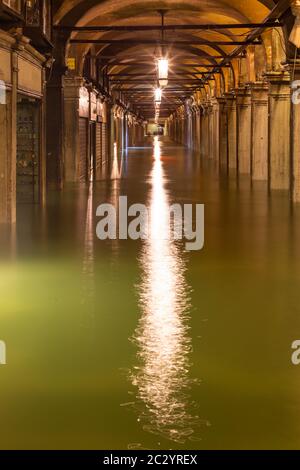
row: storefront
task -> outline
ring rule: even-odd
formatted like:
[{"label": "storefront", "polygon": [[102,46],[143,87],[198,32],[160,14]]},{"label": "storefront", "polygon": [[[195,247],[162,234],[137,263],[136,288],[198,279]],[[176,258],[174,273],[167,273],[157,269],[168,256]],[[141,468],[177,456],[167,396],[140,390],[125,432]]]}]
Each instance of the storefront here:
[{"label": "storefront", "polygon": [[89,90],[81,77],[65,77],[64,82],[64,148],[64,173],[66,182],[84,182],[101,179],[104,175],[104,170],[108,161],[107,142],[106,107],[105,103],[101,103],[101,97],[95,89]]},{"label": "storefront", "polygon": [[45,58],[29,45],[29,40],[23,36],[12,36],[0,29],[0,81],[1,87],[0,108],[0,128],[1,142],[0,175],[1,181],[0,188],[0,222],[15,222],[17,218],[17,204],[44,202],[46,181],[45,166],[45,155],[44,146],[45,142],[43,121],[44,111],[44,67],[46,62]]},{"label": "storefront", "polygon": [[17,103],[17,141],[16,178],[17,204],[28,203],[38,203],[40,195],[40,168],[41,164],[40,159],[41,154],[40,150],[41,138],[41,111],[40,100],[22,95],[18,94]]}]

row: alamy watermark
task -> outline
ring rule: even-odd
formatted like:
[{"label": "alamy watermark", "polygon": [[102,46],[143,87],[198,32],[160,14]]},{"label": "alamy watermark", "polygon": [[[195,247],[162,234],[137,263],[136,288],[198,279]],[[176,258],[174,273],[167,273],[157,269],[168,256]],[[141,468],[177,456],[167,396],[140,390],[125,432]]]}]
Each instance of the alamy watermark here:
[{"label": "alamy watermark", "polygon": [[96,231],[98,239],[103,240],[127,240],[128,238],[132,240],[186,240],[185,247],[187,251],[196,251],[201,250],[204,246],[204,204],[175,204],[168,206],[161,204],[148,207],[143,204],[134,204],[128,207],[128,203],[127,196],[119,196],[118,207],[108,203],[100,204],[96,211],[96,216],[101,218],[97,224]]},{"label": "alamy watermark", "polygon": [[299,105],[300,103],[300,80],[296,80],[291,83],[292,93],[292,103],[295,105]]},{"label": "alamy watermark", "polygon": [[300,365],[300,340],[296,340],[292,343],[291,347],[293,351],[291,358],[291,360],[292,364],[297,366]]},{"label": "alamy watermark", "polygon": [[0,366],[2,365],[6,365],[6,345],[4,341],[0,341]]},{"label": "alamy watermark", "polygon": [[4,81],[2,80],[0,80],[0,105],[5,105],[6,103],[6,85]]}]

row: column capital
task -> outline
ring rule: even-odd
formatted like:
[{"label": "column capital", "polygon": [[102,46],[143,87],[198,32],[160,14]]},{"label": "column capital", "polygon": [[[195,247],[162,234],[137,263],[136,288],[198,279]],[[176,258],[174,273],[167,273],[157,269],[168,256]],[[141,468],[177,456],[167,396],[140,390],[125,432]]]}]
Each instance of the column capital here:
[{"label": "column capital", "polygon": [[224,94],[225,102],[225,106],[227,110],[235,110],[236,108],[237,101],[236,97],[237,98],[235,93],[226,93]]},{"label": "column capital", "polygon": [[214,109],[219,106],[219,99],[218,101],[217,97],[213,97],[211,101],[212,107]]},{"label": "column capital", "polygon": [[268,92],[269,90],[269,83],[266,81],[256,81],[258,82],[253,82],[249,83],[250,92],[252,93],[259,92]]},{"label": "column capital", "polygon": [[224,97],[227,101],[230,100],[236,100],[236,92],[237,91],[233,90],[232,91],[224,93]]},{"label": "column capital", "polygon": [[286,69],[282,71],[275,71],[267,72],[263,75],[267,82],[268,82],[275,85],[282,85],[289,84],[290,82],[290,74],[289,70]]},{"label": "column capital", "polygon": [[291,95],[290,78],[290,74],[287,70],[283,72],[270,72],[265,74],[266,79],[270,82],[270,87],[269,96],[273,99],[277,101],[283,101],[290,100]]},{"label": "column capital", "polygon": [[226,98],[223,96],[219,96],[221,97],[217,97],[215,98],[219,104],[222,104],[226,102]]},{"label": "column capital", "polygon": [[236,89],[237,105],[240,108],[247,108],[251,106],[251,93],[250,88],[245,86],[246,87],[241,87]]},{"label": "column capital", "polygon": [[258,106],[268,106],[269,99],[269,90],[270,88],[268,83],[266,82],[255,82],[250,84],[251,96],[252,104]]},{"label": "column capital", "polygon": [[287,63],[286,62],[286,67],[289,72],[291,76],[291,79],[295,78],[295,74],[296,76],[296,78],[299,79],[300,73],[300,59],[298,58],[296,59],[289,59]]},{"label": "column capital", "polygon": [[74,77],[68,76],[64,76],[64,84],[67,86],[83,86],[85,82],[84,78],[81,76],[72,76]]},{"label": "column capital", "polygon": [[250,95],[250,88],[248,84],[247,85],[236,88],[235,93],[237,97],[241,96],[245,96]]},{"label": "column capital", "polygon": [[70,97],[79,98],[80,90],[80,88],[84,86],[85,84],[83,77],[70,77],[64,76],[63,79],[63,85],[65,93],[65,97]]},{"label": "column capital", "polygon": [[206,110],[205,111],[205,112],[210,113],[212,108],[212,104],[210,100],[206,100],[208,101],[202,102],[202,109]]}]

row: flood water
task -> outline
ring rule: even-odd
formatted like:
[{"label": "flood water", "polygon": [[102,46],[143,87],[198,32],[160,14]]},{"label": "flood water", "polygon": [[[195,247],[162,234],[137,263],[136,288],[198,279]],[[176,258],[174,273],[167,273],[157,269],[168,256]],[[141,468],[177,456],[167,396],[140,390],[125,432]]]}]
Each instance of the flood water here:
[{"label": "flood water", "polygon": [[[50,192],[46,208],[28,205],[18,207],[18,223],[15,229],[1,228],[0,339],[6,343],[7,365],[0,367],[0,449],[263,449],[300,448],[300,368],[291,364],[291,343],[300,337],[300,208],[291,206],[287,193],[277,192],[270,194],[265,183],[252,184],[249,178],[223,174],[212,161],[201,162],[201,157],[163,138],[158,146],[149,140],[140,147],[133,148],[114,161],[110,178],[88,185],[69,185],[60,193]],[[128,204],[141,203],[152,208],[151,228],[164,228],[169,203],[205,203],[205,247],[202,251],[187,252],[183,242],[153,239],[142,241],[125,240],[99,241],[96,236],[96,207],[103,202],[116,204],[121,195],[128,195]]]}]

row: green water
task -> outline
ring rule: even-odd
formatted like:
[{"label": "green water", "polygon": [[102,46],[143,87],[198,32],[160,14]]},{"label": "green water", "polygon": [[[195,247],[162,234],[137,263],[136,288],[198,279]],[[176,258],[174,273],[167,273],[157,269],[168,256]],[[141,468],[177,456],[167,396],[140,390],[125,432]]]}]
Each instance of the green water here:
[{"label": "green water", "polygon": [[[148,141],[143,148],[132,149],[112,168],[113,178],[87,186],[68,185],[61,194],[50,193],[46,209],[28,205],[18,207],[18,223],[16,229],[1,228],[0,339],[6,342],[7,366],[0,366],[0,448],[5,449],[140,449],[275,449],[300,447],[300,368],[291,364],[291,343],[300,337],[300,208],[292,207],[285,193],[269,194],[265,183],[251,184],[248,177],[237,178],[219,173],[213,162],[200,163],[199,157],[169,142],[163,142],[160,158],[154,158],[152,143]],[[103,202],[117,202],[119,195],[128,195],[128,203],[145,203],[155,208],[157,223],[164,223],[164,211],[158,202],[205,203],[205,247],[203,251],[187,253],[181,243],[141,241],[100,241],[95,237],[96,207]]]}]

